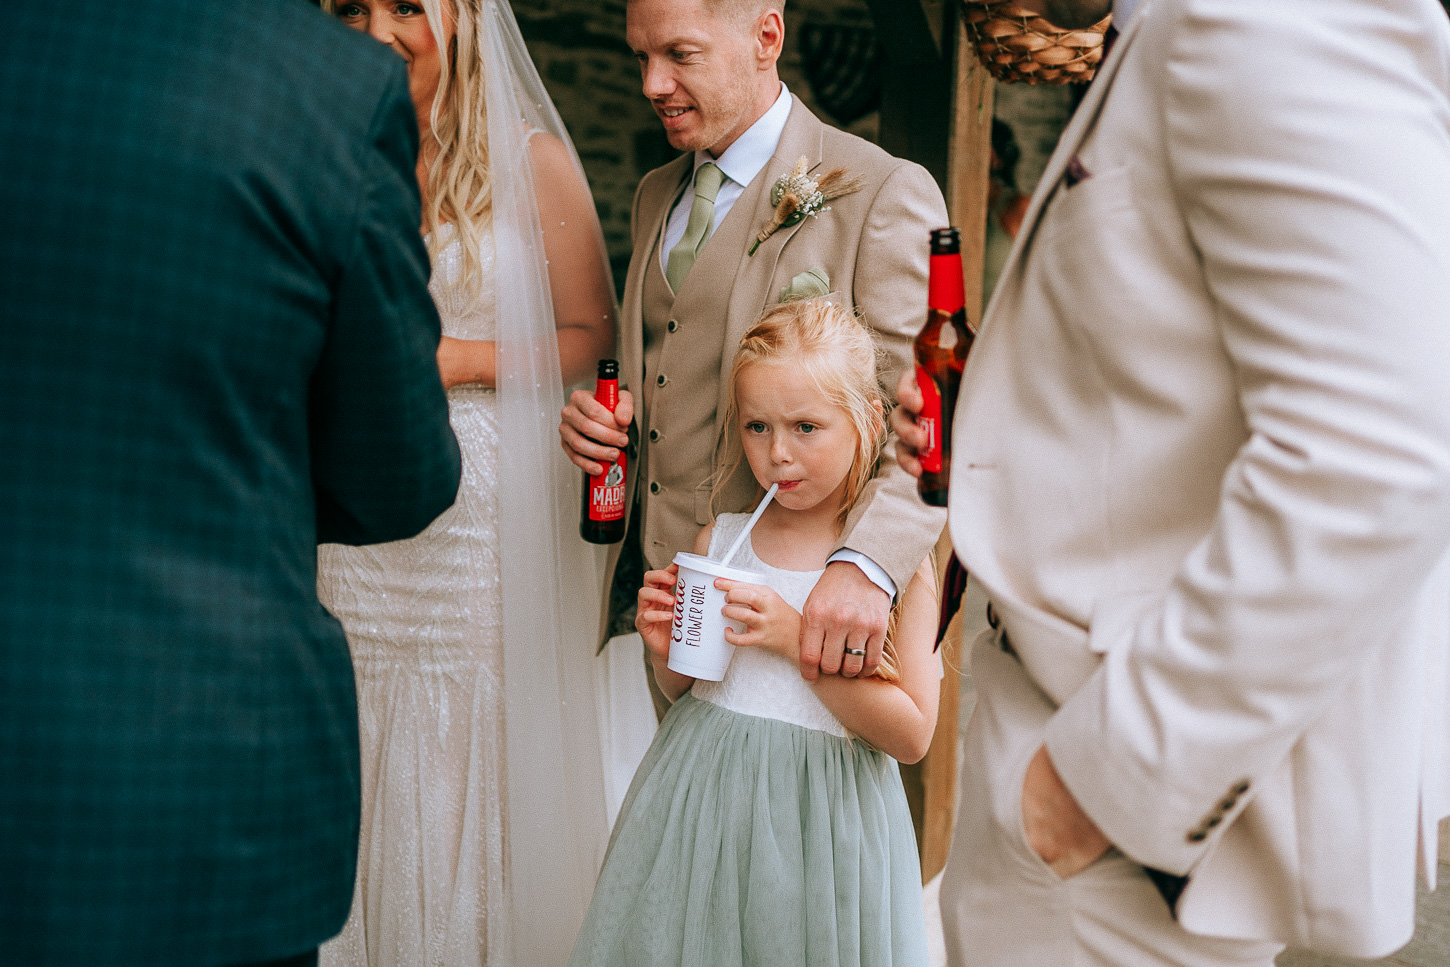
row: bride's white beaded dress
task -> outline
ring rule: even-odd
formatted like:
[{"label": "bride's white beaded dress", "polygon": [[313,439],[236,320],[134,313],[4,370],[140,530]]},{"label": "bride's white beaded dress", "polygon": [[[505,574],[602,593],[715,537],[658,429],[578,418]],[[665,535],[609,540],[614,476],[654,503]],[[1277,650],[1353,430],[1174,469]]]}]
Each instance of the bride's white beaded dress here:
[{"label": "bride's white beaded dress", "polygon": [[[407,964],[417,951],[426,951],[425,964],[506,963],[505,850],[502,611],[498,525],[498,401],[494,389],[465,384],[448,390],[450,419],[463,456],[463,475],[456,503],[415,539],[364,547],[322,546],[319,550],[319,598],[346,628],[357,679],[364,792],[357,887],[352,915],[342,934],[323,948],[324,964]],[[455,238],[438,255],[430,285],[447,337],[490,341],[495,336],[493,273],[476,292],[461,284],[461,246]],[[486,268],[492,268],[493,244],[491,232],[479,241]]]},{"label": "bride's white beaded dress", "polygon": [[[577,536],[578,475],[559,447],[557,426],[564,393],[559,320],[574,330],[568,371],[581,371],[579,330],[607,337],[614,308],[603,241],[584,173],[505,0],[454,0],[459,42],[449,48],[459,86],[446,95],[468,112],[467,140],[447,149],[448,177],[487,181],[486,201],[471,216],[445,220],[427,240],[432,257],[432,291],[446,337],[493,344],[495,388],[466,384],[448,389],[450,419],[463,456],[463,478],[455,505],[413,540],[366,548],[320,547],[318,595],[344,625],[354,661],[360,711],[362,811],[357,887],[348,923],[320,952],[324,967],[442,967],[564,964],[583,916],[608,836],[600,709],[603,663],[596,658],[599,555]],[[431,6],[368,7],[363,13],[409,20]],[[551,276],[549,238],[559,246]]]}]

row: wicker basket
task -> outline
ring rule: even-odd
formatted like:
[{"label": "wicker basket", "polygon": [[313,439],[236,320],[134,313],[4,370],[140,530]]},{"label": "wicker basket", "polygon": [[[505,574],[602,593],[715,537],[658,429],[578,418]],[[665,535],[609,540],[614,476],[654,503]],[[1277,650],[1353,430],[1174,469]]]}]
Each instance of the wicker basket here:
[{"label": "wicker basket", "polygon": [[976,49],[980,60],[990,73],[1000,81],[1045,84],[1085,83],[1091,80],[1102,55],[1103,35],[1111,19],[1107,17],[1089,29],[1070,31],[1061,30],[1033,13],[1004,0],[963,0],[962,19],[969,39]]}]

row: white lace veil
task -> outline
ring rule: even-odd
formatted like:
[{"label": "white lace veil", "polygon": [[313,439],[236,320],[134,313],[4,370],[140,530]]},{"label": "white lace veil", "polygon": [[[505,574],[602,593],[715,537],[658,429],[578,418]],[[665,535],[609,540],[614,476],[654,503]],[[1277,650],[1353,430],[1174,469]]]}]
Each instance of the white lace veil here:
[{"label": "white lace veil", "polygon": [[567,144],[580,180],[585,178],[569,136],[533,64],[507,0],[482,0],[477,49],[485,66],[489,148],[496,247],[497,390],[500,409],[500,536],[505,654],[507,815],[509,908],[504,915],[490,902],[488,930],[511,929],[512,965],[565,965],[591,895],[608,834],[594,668],[602,567],[598,551],[578,538],[578,474],[558,446],[557,425],[564,400],[548,276],[527,141],[541,131]]}]

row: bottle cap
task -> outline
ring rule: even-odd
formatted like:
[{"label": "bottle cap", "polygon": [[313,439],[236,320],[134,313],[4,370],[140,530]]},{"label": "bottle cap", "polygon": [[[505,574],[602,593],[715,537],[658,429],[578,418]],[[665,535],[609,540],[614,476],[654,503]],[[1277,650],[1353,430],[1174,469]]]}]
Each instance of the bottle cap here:
[{"label": "bottle cap", "polygon": [[932,230],[930,234],[932,255],[960,254],[960,234],[958,229],[953,226],[939,229]]}]

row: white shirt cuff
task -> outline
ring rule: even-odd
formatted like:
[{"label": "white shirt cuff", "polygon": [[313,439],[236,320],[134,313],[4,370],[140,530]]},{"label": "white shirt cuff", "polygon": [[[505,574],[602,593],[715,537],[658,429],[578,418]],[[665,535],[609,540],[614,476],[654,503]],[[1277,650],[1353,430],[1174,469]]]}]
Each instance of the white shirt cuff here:
[{"label": "white shirt cuff", "polygon": [[897,592],[895,583],[885,571],[871,559],[862,553],[846,548],[842,548],[831,555],[828,559],[828,563],[843,561],[856,564],[871,582],[886,592],[894,603]]}]

